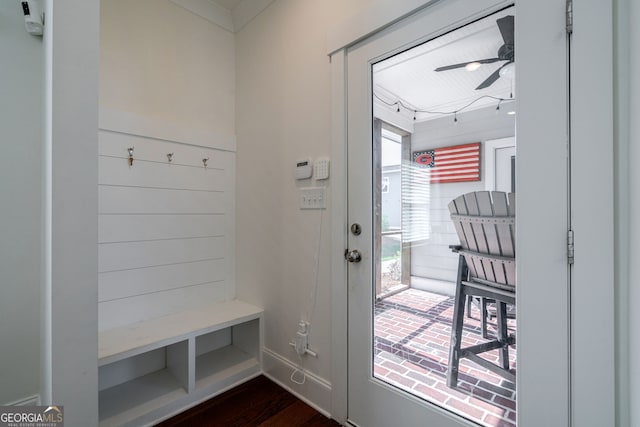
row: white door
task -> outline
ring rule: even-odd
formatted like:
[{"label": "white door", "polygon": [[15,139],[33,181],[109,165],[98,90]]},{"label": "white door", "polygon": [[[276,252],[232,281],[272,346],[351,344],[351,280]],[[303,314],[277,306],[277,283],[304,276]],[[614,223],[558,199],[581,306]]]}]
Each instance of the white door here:
[{"label": "white door", "polygon": [[[517,179],[517,260],[518,290],[517,331],[517,421],[520,426],[564,426],[569,424],[569,270],[566,254],[566,238],[568,226],[567,137],[567,42],[564,33],[564,0],[546,0],[516,4],[517,134],[518,138]],[[512,3],[494,0],[442,0],[350,48],[347,55],[348,224],[358,224],[361,233],[349,233],[349,250],[358,250],[362,261],[349,263],[348,272],[348,323],[349,333],[348,356],[348,418],[350,423],[361,427],[392,426],[449,426],[472,425],[469,421],[437,405],[415,397],[376,378],[373,373],[374,272],[376,260],[374,242],[373,160],[372,75],[373,64],[507,7]]]},{"label": "white door", "polygon": [[515,192],[515,177],[514,173],[515,169],[515,147],[510,147],[508,148],[500,148],[495,151],[495,190],[508,192],[512,191]]},{"label": "white door", "polygon": [[484,142],[484,148],[483,153],[485,160],[485,189],[489,191],[503,191],[507,192],[511,191],[515,192],[515,158],[516,154],[515,141],[515,137],[508,137]]}]

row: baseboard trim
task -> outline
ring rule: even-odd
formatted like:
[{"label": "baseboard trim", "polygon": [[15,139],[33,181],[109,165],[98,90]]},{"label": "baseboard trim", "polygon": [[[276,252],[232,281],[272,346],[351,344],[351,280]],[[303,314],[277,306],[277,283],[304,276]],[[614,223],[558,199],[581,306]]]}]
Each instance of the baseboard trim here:
[{"label": "baseboard trim", "polygon": [[27,397],[11,402],[7,403],[2,406],[35,406],[40,405],[40,396],[36,394],[36,395],[31,396]]},{"label": "baseboard trim", "polygon": [[263,348],[263,371],[264,375],[327,417],[331,418],[331,383],[324,379],[310,372],[303,369],[306,377],[305,381],[302,385],[295,383],[290,380],[292,374],[294,370],[299,369],[299,366],[282,356],[266,348]]}]

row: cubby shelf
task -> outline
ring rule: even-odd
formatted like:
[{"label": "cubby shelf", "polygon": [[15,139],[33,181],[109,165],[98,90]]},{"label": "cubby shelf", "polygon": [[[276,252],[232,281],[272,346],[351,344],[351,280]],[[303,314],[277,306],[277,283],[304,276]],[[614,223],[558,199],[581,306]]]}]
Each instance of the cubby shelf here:
[{"label": "cubby shelf", "polygon": [[167,369],[164,369],[129,381],[114,387],[101,391],[99,396],[100,402],[100,426],[120,426],[147,414],[152,413],[182,400],[186,400],[187,393]]},{"label": "cubby shelf", "polygon": [[195,386],[197,390],[222,383],[229,379],[237,377],[243,377],[248,373],[252,373],[257,366],[257,362],[254,356],[252,356],[233,346],[227,346],[196,358],[196,382]]},{"label": "cubby shelf", "polygon": [[99,333],[100,426],[150,425],[261,373],[262,309],[237,300],[232,300],[170,315]]}]

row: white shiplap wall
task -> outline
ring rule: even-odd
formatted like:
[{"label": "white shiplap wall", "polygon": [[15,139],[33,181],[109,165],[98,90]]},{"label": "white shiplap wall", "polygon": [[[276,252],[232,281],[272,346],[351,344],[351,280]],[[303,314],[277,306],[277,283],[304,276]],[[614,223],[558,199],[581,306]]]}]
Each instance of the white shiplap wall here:
[{"label": "white shiplap wall", "polygon": [[[99,235],[99,330],[105,330],[234,297],[234,193],[235,153],[231,151],[121,132],[110,127],[99,132]],[[133,166],[129,166],[128,147],[134,147]],[[170,163],[167,158],[167,153],[174,153]],[[203,158],[209,158],[205,168]]]},{"label": "white shiplap wall", "polygon": [[454,124],[452,116],[416,124],[412,136],[412,151],[450,146],[464,143],[481,142],[481,181],[473,182],[436,184],[428,186],[427,199],[430,233],[428,239],[413,243],[411,255],[411,274],[418,277],[445,281],[454,281],[457,269],[457,256],[450,251],[449,245],[458,244],[458,237],[451,221],[447,205],[450,201],[462,194],[473,191],[485,190],[485,159],[482,158],[485,141],[515,135],[515,116],[507,115],[506,108],[496,111],[494,106],[457,115],[458,121]]}]

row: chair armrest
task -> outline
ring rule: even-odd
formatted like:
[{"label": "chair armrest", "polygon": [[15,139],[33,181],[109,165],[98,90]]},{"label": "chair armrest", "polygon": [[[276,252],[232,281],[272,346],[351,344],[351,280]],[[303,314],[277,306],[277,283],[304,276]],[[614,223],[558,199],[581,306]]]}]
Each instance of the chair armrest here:
[{"label": "chair armrest", "polygon": [[457,253],[462,249],[462,246],[460,245],[449,245],[449,249],[453,250],[452,251],[452,252]]}]

